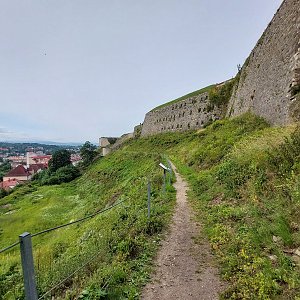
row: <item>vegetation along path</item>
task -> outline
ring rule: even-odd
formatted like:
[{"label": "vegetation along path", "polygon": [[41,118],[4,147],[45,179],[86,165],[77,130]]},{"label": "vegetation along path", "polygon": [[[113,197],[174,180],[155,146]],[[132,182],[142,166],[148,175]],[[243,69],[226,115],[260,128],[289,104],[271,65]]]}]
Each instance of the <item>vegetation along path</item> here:
[{"label": "vegetation along path", "polygon": [[174,186],[177,192],[176,204],[176,208],[168,236],[163,242],[155,264],[155,272],[152,277],[151,282],[145,286],[142,296],[142,300],[158,299],[162,300],[167,299],[195,299],[199,300],[218,299],[218,294],[222,291],[224,287],[219,277],[217,268],[213,266],[212,257],[209,244],[202,240],[200,244],[195,242],[197,234],[199,236],[200,225],[193,221],[193,215],[188,203],[186,193],[188,188],[186,183],[173,167],[177,180]]}]

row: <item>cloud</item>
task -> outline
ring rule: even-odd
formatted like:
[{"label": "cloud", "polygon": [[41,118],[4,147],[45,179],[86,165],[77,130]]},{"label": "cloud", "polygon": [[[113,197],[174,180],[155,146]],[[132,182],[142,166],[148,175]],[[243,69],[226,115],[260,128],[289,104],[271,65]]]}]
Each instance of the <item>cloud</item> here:
[{"label": "cloud", "polygon": [[0,127],[0,134],[13,134],[13,132],[4,127]]},{"label": "cloud", "polygon": [[25,133],[15,132],[13,131],[4,127],[0,127],[0,141],[11,141],[27,139],[29,137],[24,134]]}]

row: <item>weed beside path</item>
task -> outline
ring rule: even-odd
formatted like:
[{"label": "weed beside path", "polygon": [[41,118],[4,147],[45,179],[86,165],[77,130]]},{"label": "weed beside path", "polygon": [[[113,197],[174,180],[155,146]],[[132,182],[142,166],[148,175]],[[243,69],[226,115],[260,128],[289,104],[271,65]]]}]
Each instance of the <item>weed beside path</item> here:
[{"label": "weed beside path", "polygon": [[164,300],[175,299],[193,299],[197,300],[218,299],[218,294],[224,288],[219,278],[217,269],[213,264],[213,260],[208,243],[202,239],[200,241],[198,237],[200,225],[193,220],[193,214],[187,201],[187,192],[188,188],[186,183],[177,172],[173,166],[176,175],[177,181],[174,185],[177,192],[176,203],[176,208],[168,236],[163,242],[156,261],[156,271],[152,277],[152,282],[145,287],[142,297],[143,300],[158,299]]}]

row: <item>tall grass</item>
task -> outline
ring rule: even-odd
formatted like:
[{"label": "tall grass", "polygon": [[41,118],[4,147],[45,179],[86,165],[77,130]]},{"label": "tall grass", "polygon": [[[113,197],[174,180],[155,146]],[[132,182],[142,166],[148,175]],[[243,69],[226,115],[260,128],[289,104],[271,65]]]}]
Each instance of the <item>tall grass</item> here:
[{"label": "tall grass", "polygon": [[[3,199],[0,209],[0,222],[1,226],[0,247],[6,246],[18,239],[18,235],[25,231],[33,233],[54,226],[72,221],[112,205],[120,200],[125,200],[123,204],[92,219],[33,238],[34,257],[39,293],[41,295],[84,264],[91,258],[95,257],[90,263],[51,293],[56,299],[73,299],[77,297],[84,299],[138,299],[139,290],[149,277],[151,259],[155,253],[162,232],[169,220],[175,200],[174,190],[169,187],[166,194],[162,194],[162,174],[157,164],[163,159],[159,153],[130,152],[135,146],[128,144],[126,150],[120,150],[98,161],[90,167],[82,177],[70,183],[54,186],[25,186]],[[20,266],[19,251],[15,249],[1,255],[0,270],[0,299],[24,299]],[[147,182],[149,178],[152,183],[151,218],[147,219]]]},{"label": "tall grass", "polygon": [[225,299],[299,299],[300,293],[300,257],[295,254],[296,250],[300,248],[300,178],[299,159],[300,149],[299,144],[300,136],[299,129],[292,126],[284,128],[270,128],[261,120],[249,115],[234,119],[214,123],[204,132],[199,133],[201,140],[197,143],[187,144],[173,152],[180,169],[186,176],[193,188],[193,203],[198,213],[199,219],[203,222],[206,234],[209,238],[213,251],[220,262],[222,277],[229,282],[229,287],[222,296]]},{"label": "tall grass", "polygon": [[[172,190],[165,196],[161,193],[162,175],[157,167],[162,157],[157,153],[164,153],[170,156],[191,186],[190,199],[209,239],[213,251],[219,262],[223,279],[228,282],[228,287],[221,297],[225,299],[300,299],[300,260],[296,250],[300,248],[300,136],[299,129],[294,126],[279,128],[270,128],[264,120],[249,114],[235,118],[216,121],[205,129],[180,133],[167,133],[126,142],[121,149],[94,164],[82,177],[71,183],[50,187],[27,187],[27,191],[21,189],[15,194],[5,197],[0,210],[0,222],[2,229],[0,240],[1,246],[14,241],[13,234],[22,232],[25,224],[28,231],[35,231],[80,217],[111,204],[121,198],[129,200],[125,204],[80,226],[57,232],[43,238],[34,245],[36,263],[39,274],[39,287],[42,292],[74,268],[83,260],[98,252],[98,258],[85,269],[81,276],[75,276],[56,292],[56,298],[72,299],[78,296],[82,299],[138,299],[140,287],[148,280],[151,262],[162,233],[170,217],[174,202],[174,194]],[[17,283],[20,278],[17,255],[12,251],[1,264],[1,290],[10,286],[10,291],[5,290],[8,298],[20,291]],[[149,176],[152,180],[153,215],[149,221],[146,216],[146,183]]]}]

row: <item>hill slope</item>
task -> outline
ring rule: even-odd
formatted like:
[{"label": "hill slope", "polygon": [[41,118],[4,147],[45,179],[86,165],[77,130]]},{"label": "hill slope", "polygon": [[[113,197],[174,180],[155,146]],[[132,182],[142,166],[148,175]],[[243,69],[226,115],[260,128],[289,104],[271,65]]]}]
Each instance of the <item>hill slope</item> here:
[{"label": "hill slope", "polygon": [[[20,188],[2,200],[0,208],[0,221],[1,227],[0,248],[18,240],[18,235],[26,231],[33,233],[48,228],[73,221],[124,200],[122,204],[92,219],[45,234],[33,238],[34,257],[40,295],[41,295],[95,256],[91,262],[52,293],[56,299],[62,298],[66,299],[73,298],[81,294],[81,299],[98,299],[100,294],[108,299],[135,298],[138,293],[138,288],[147,280],[150,258],[155,254],[161,231],[165,226],[172,210],[175,197],[174,192],[161,193],[162,185],[162,173],[158,165],[162,159],[159,153],[134,152],[124,148],[98,161],[80,178],[68,184],[38,187],[33,184]],[[0,299],[22,299],[22,282],[18,246],[11,250],[1,254],[0,267]],[[152,180],[152,207],[150,220],[147,219],[147,178]]]},{"label": "hill slope", "polygon": [[299,165],[300,145],[300,133],[299,129],[292,133],[296,127],[271,128],[262,119],[247,114],[240,117],[228,120],[217,121],[206,129],[187,133],[164,134],[142,139],[138,142],[141,147],[153,148],[158,147],[168,153],[181,172],[185,175],[193,189],[190,198],[198,215],[199,221],[204,223],[206,234],[209,238],[214,253],[219,260],[223,278],[229,281],[229,288],[223,295],[225,299],[299,299],[300,293],[300,225],[299,220],[300,202],[299,193],[300,171]]},{"label": "hill slope", "polygon": [[[293,126],[281,128],[271,128],[262,119],[247,114],[233,119],[217,121],[205,129],[181,133],[167,133],[126,142],[121,149],[94,164],[81,178],[69,184],[49,187],[27,187],[28,193],[24,195],[26,187],[10,195],[1,206],[0,224],[2,228],[1,247],[15,240],[15,234],[27,230],[36,231],[81,217],[112,204],[119,199],[128,199],[124,204],[79,226],[70,227],[40,238],[34,247],[40,274],[39,284],[41,291],[46,291],[48,287],[80,264],[82,258],[87,259],[96,252],[101,254],[96,262],[85,269],[82,277],[75,277],[56,293],[67,300],[79,294],[84,299],[138,299],[139,289],[148,279],[150,262],[162,229],[169,219],[173,207],[174,193],[170,193],[164,199],[161,192],[162,177],[157,165],[161,159],[159,153],[167,154],[186,178],[192,188],[189,197],[210,241],[214,253],[220,263],[222,276],[228,281],[228,288],[223,297],[227,299],[297,299],[300,295],[299,255],[300,239],[300,200],[299,196],[300,176],[300,132]],[[15,251],[6,256],[6,262],[1,261],[1,270],[6,273],[1,278],[1,290],[9,293],[7,287],[19,281],[18,262]],[[146,179],[152,177],[154,213],[149,223],[146,217]],[[201,241],[201,235],[196,240]],[[68,289],[67,295],[63,292]]]}]

